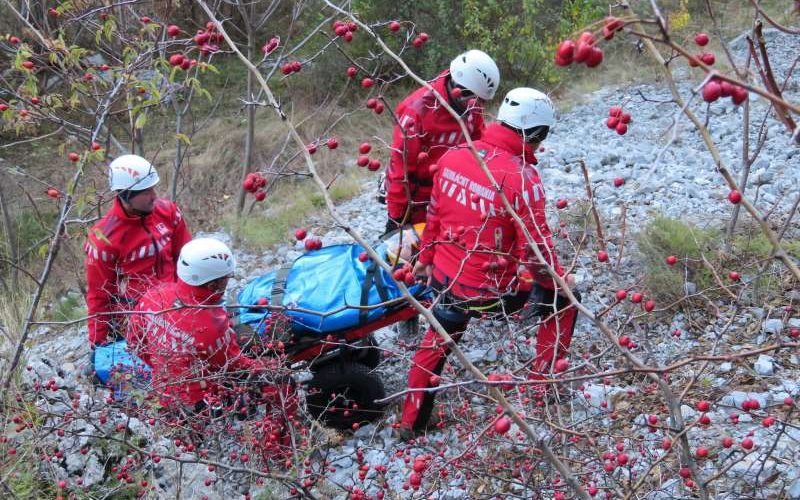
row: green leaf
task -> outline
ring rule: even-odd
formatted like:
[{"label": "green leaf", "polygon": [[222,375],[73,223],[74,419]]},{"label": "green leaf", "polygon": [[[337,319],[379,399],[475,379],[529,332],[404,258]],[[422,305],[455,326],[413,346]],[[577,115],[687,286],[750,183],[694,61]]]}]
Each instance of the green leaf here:
[{"label": "green leaf", "polygon": [[138,115],[134,125],[135,129],[142,129],[145,125],[147,121],[147,117],[146,113],[141,113],[143,114]]},{"label": "green leaf", "polygon": [[94,229],[94,235],[96,239],[105,243],[110,244],[111,244],[110,240],[106,237],[104,233],[99,229]]},{"label": "green leaf", "polygon": [[175,135],[176,139],[180,140],[181,141],[188,146],[189,145],[191,145],[191,141],[189,137],[186,135],[182,133],[176,133]]}]

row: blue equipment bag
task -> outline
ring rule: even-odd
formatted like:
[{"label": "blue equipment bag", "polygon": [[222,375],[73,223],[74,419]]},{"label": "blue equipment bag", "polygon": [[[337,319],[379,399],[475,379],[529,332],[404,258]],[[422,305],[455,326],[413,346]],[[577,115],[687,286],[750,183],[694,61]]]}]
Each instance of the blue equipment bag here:
[{"label": "blue equipment bag", "polygon": [[104,384],[111,384],[116,389],[124,391],[123,387],[128,382],[135,386],[144,386],[149,382],[151,370],[140,358],[128,352],[126,339],[96,347],[94,353],[94,367],[97,378]]},{"label": "blue equipment bag", "polygon": [[[270,306],[285,306],[283,314],[291,320],[292,331],[299,334],[311,333],[324,334],[360,326],[379,319],[390,312],[390,307],[384,306],[361,310],[357,306],[371,306],[402,297],[400,289],[388,274],[369,258],[363,263],[357,257],[365,250],[358,244],[339,244],[309,252],[297,258],[290,267],[273,271],[250,282],[238,295],[238,303],[257,305],[260,299],[267,299]],[[252,326],[256,333],[263,334],[266,330],[266,322],[272,311],[265,309],[242,309],[238,321]],[[425,298],[428,291],[425,286],[417,284],[408,287],[410,292],[418,298]],[[386,249],[385,244],[375,248],[385,259]]]}]

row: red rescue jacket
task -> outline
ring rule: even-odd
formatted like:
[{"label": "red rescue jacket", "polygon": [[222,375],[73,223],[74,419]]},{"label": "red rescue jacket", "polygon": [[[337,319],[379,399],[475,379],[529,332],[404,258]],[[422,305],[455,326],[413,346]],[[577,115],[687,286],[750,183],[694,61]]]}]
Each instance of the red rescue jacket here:
[{"label": "red rescue jacket", "polygon": [[[157,199],[153,212],[145,216],[131,216],[126,213],[119,199],[115,198],[113,205],[106,215],[91,228],[85,246],[86,255],[85,266],[87,285],[86,301],[89,315],[117,310],[130,310],[144,291],[160,282],[172,282],[176,280],[176,264],[181,248],[192,238],[181,213],[175,204],[165,199]],[[112,317],[102,316],[88,320],[89,340],[93,345],[106,342]]]},{"label": "red rescue jacket", "polygon": [[[223,381],[234,374],[246,375],[250,372],[266,369],[262,362],[243,355],[231,328],[227,314],[221,303],[222,294],[212,292],[205,287],[191,286],[179,280],[174,283],[163,283],[142,295],[135,309],[138,313],[158,312],[181,306],[189,306],[159,314],[134,314],[130,317],[126,336],[130,351],[136,354],[152,368],[153,388],[163,394],[161,403],[168,404],[178,401],[191,407],[210,396],[217,394]],[[204,308],[192,308],[196,305],[213,306]]]},{"label": "red rescue jacket", "polygon": [[[433,93],[423,86],[411,94],[398,105],[395,111],[399,123],[394,128],[391,158],[386,174],[387,204],[389,217],[398,221],[403,220],[410,201],[414,203],[412,207],[412,218],[406,222],[415,223],[425,222],[425,206],[429,201],[432,188],[432,176],[430,166],[437,163],[440,157],[451,148],[465,141],[458,123],[438,101]],[[480,138],[484,126],[483,109],[478,107],[472,107],[463,119],[472,139]],[[450,71],[445,71],[429,84],[442,96],[447,100],[446,80]],[[408,185],[411,196],[411,201],[407,195],[405,185],[406,169],[408,176]]]},{"label": "red rescue jacket", "polygon": [[[501,200],[466,144],[450,151],[439,160],[419,258],[420,263],[433,265],[433,278],[446,285],[455,284],[450,291],[463,298],[492,297],[510,292],[509,287],[517,286],[518,264],[524,264],[526,275],[529,271],[537,283],[549,289],[554,289],[554,282],[528,245],[522,228],[505,210]],[[555,254],[545,215],[545,193],[534,165],[536,161],[532,150],[515,131],[496,123],[488,126],[475,146],[542,253],[561,277],[564,273]],[[519,287],[525,289],[531,285],[523,281]]]}]

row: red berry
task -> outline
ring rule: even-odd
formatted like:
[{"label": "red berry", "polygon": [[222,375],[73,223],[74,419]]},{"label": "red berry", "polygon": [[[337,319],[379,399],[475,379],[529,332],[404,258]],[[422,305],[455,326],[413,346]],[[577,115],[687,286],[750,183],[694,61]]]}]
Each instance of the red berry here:
[{"label": "red berry", "polygon": [[569,361],[566,358],[562,358],[557,360],[554,367],[556,372],[562,372],[568,369],[569,365]]},{"label": "red berry", "polygon": [[353,78],[356,76],[357,72],[357,68],[351,66],[347,68],[347,73],[348,77]]},{"label": "red berry", "polygon": [[336,138],[334,137],[330,137],[332,138],[329,138],[326,144],[329,149],[332,150],[336,149],[338,146],[338,142]]},{"label": "red berry", "polygon": [[708,53],[703,53],[701,56],[701,61],[702,59],[703,63],[709,66],[714,65],[715,61],[715,57],[714,53],[710,52],[706,52]]},{"label": "red berry", "polygon": [[620,187],[625,184],[625,182],[624,178],[620,177],[616,177],[615,179],[614,177],[613,183],[615,187]]},{"label": "red berry", "polygon": [[776,420],[775,417],[771,416],[766,416],[762,421],[762,426],[766,428],[770,427],[774,424]]},{"label": "red berry", "polygon": [[636,292],[631,295],[631,302],[634,303],[640,303],[643,299],[643,295],[640,293]]},{"label": "red berry", "polygon": [[731,281],[740,281],[741,277],[739,273],[735,271],[731,271],[728,276]]},{"label": "red berry", "polygon": [[389,30],[392,32],[396,32],[400,30],[401,26],[399,22],[395,21],[391,21],[388,26]]},{"label": "red berry", "polygon": [[614,105],[616,106],[612,106],[609,110],[609,117],[619,117],[622,113],[622,109],[620,106]]},{"label": "red berry", "polygon": [[673,255],[671,255],[666,258],[666,263],[671,266],[675,265],[677,262],[677,257]]},{"label": "red berry", "polygon": [[709,42],[709,38],[707,34],[703,33],[700,33],[696,34],[694,39],[696,44],[699,46],[706,46]]},{"label": "red berry", "polygon": [[611,116],[606,120],[606,124],[608,128],[613,130],[616,129],[616,128],[619,123],[619,119],[615,116]]},{"label": "red berry", "polygon": [[77,153],[73,152],[68,153],[68,157],[69,161],[74,162],[75,162],[79,161],[80,157]]},{"label": "red berry", "polygon": [[741,193],[737,190],[731,190],[728,195],[728,199],[731,203],[736,204],[740,203],[742,199],[742,197]]},{"label": "red berry", "polygon": [[260,202],[264,200],[266,197],[266,193],[263,191],[257,191],[254,196],[256,201]]},{"label": "red berry", "polygon": [[574,55],[573,60],[578,63],[582,63],[586,61],[589,57],[592,51],[592,44],[581,41],[577,45]]},{"label": "red berry", "polygon": [[169,25],[167,28],[167,33],[170,37],[174,38],[180,35],[180,28],[176,25]]},{"label": "red berry", "polygon": [[702,93],[703,99],[707,102],[713,102],[717,100],[721,95],[721,86],[714,80],[707,82],[703,88]]},{"label": "red berry", "polygon": [[506,417],[502,417],[497,419],[494,425],[494,429],[496,433],[501,434],[505,434],[510,429],[511,423],[510,419]]},{"label": "red berry", "polygon": [[696,407],[698,411],[703,412],[708,412],[710,408],[710,402],[705,400],[702,400],[697,403]]},{"label": "red berry", "polygon": [[626,112],[624,112],[619,115],[620,122],[627,124],[630,123],[630,122],[632,118],[630,114]]},{"label": "red berry", "polygon": [[364,251],[359,254],[358,259],[362,263],[367,261],[369,258],[368,253]]},{"label": "red berry", "polygon": [[362,80],[361,85],[364,88],[368,88],[372,87],[374,83],[373,79],[367,77]]},{"label": "red berry", "polygon": [[744,102],[749,96],[748,90],[743,87],[737,86],[733,86],[731,97],[734,104],[738,105]]},{"label": "red berry", "polygon": [[317,145],[312,143],[306,146],[308,153],[312,155],[316,153],[317,149]]},{"label": "red berry", "polygon": [[701,447],[696,450],[696,457],[699,458],[705,458],[709,455],[708,449],[704,447]]},{"label": "red berry", "polygon": [[607,252],[602,250],[597,253],[597,257],[600,262],[605,262],[607,261],[609,257]]},{"label": "red berry", "polygon": [[621,122],[619,123],[618,123],[615,129],[616,132],[620,135],[624,135],[628,132],[628,128],[627,124]]},{"label": "red berry", "polygon": [[557,208],[558,209],[562,209],[566,208],[568,204],[567,200],[563,199],[558,199],[556,204]]},{"label": "red berry", "polygon": [[357,162],[356,162],[359,167],[364,167],[368,166],[370,161],[369,157],[364,155],[360,155],[357,159]]},{"label": "red berry", "polygon": [[372,171],[376,171],[380,169],[381,168],[381,164],[380,160],[376,159],[371,159],[368,165],[368,170]]},{"label": "red berry", "polygon": [[655,308],[655,304],[653,300],[647,300],[644,305],[644,309],[646,312],[650,312]]},{"label": "red berry", "polygon": [[427,42],[429,38],[429,36],[426,32],[422,32],[419,34],[419,38],[424,42]]},{"label": "red berry", "polygon": [[749,438],[746,438],[741,441],[741,447],[746,450],[749,450],[753,448],[754,444],[753,440]]},{"label": "red berry", "polygon": [[730,448],[733,444],[733,440],[731,437],[727,436],[723,438],[722,443],[723,447],[726,448]]},{"label": "red berry", "polygon": [[667,438],[663,438],[661,445],[662,449],[664,450],[668,450],[671,448],[672,444],[672,443],[671,439]]},{"label": "red berry", "polygon": [[574,58],[575,46],[574,42],[571,40],[564,40],[558,47],[556,52],[556,56],[557,60],[561,59],[560,60],[565,63],[560,65],[567,65],[571,64]]},{"label": "red berry", "polygon": [[620,301],[624,300],[627,296],[627,291],[623,289],[621,289],[616,292],[616,298],[619,302]]},{"label": "red berry", "polygon": [[730,83],[726,81],[720,81],[721,95],[721,97],[729,97],[733,94],[733,90],[734,86]]},{"label": "red berry", "polygon": [[142,16],[140,19],[140,21],[144,24],[148,24],[152,21],[150,17],[148,16]]},{"label": "red berry", "polygon": [[32,70],[34,68],[34,64],[32,61],[26,60],[21,63],[24,68],[28,70]]},{"label": "red berry", "polygon": [[597,47],[592,47],[591,52],[589,56],[586,60],[586,67],[592,68],[597,66],[602,63],[604,55],[603,50]]},{"label": "red berry", "polygon": [[300,241],[305,239],[307,235],[307,230],[304,228],[299,228],[297,229],[296,229],[294,234],[296,239]]},{"label": "red berry", "polygon": [[172,66],[180,66],[183,62],[185,57],[181,54],[175,54],[169,57],[169,64]]},{"label": "red berry", "polygon": [[52,197],[50,198],[57,199],[60,195],[60,194],[58,190],[54,188],[48,188],[46,192],[47,196]]},{"label": "red berry", "polygon": [[13,45],[16,45],[21,43],[21,41],[18,37],[14,36],[10,36],[8,41]]},{"label": "red berry", "polygon": [[359,147],[359,153],[363,154],[367,154],[371,151],[372,147],[369,143],[365,142],[366,143],[362,143]]}]

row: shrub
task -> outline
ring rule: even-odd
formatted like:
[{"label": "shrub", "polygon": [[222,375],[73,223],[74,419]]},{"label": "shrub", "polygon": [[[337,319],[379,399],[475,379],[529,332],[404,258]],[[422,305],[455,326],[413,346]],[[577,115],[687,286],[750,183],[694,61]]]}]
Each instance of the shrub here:
[{"label": "shrub", "polygon": [[[699,301],[711,300],[731,296],[721,289],[710,268],[715,270],[720,281],[734,293],[739,292],[728,276],[729,271],[736,271],[740,273],[747,288],[741,299],[753,304],[763,304],[778,297],[784,286],[780,263],[774,263],[771,257],[771,247],[766,237],[755,228],[745,228],[732,239],[729,252],[725,251],[723,231],[712,227],[703,228],[678,220],[660,216],[655,218],[635,237],[645,270],[645,285],[653,296],[661,303],[668,304],[691,295],[688,283],[694,283],[696,291],[706,296],[704,300],[698,296],[684,301],[687,306],[697,306]],[[784,241],[784,246],[791,255],[800,255],[800,241]],[[667,265],[666,258],[671,255],[677,256],[678,262],[673,266]]]}]

